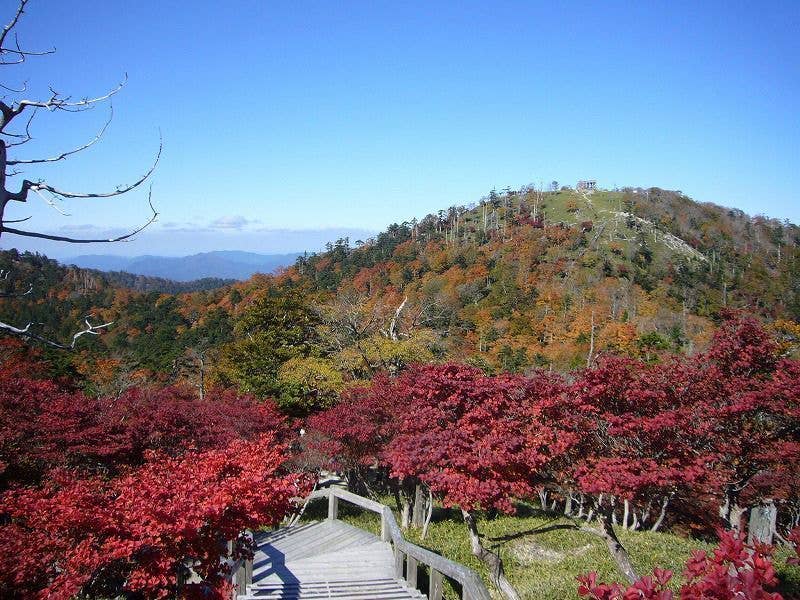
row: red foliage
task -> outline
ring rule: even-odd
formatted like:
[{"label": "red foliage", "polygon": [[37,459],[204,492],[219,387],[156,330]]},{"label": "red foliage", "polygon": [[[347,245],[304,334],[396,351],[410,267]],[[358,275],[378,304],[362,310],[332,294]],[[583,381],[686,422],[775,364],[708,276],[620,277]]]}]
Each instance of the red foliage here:
[{"label": "red foliage", "polygon": [[[149,453],[145,464],[109,481],[98,476],[76,477],[74,472],[52,472],[41,488],[12,488],[0,498],[0,510],[12,520],[0,529],[0,595],[68,599],[82,591],[112,598],[122,592],[139,592],[146,598],[163,598],[176,594],[177,578],[188,558],[204,582],[184,589],[188,595],[197,591],[191,588],[202,587],[222,593],[224,586],[220,540],[236,538],[243,529],[276,523],[285,514],[291,497],[301,495],[298,476],[283,474],[284,448],[271,432],[252,441],[236,440],[224,448],[186,454],[178,459]],[[246,540],[240,540],[236,552],[247,551]]]},{"label": "red foliage", "polygon": [[314,450],[322,454],[329,466],[341,470],[359,469],[381,463],[385,449],[395,434],[398,416],[405,410],[406,399],[399,395],[400,390],[394,385],[385,374],[378,374],[369,387],[350,389],[343,394],[339,403],[329,409],[311,417],[308,421],[311,434],[315,433],[321,434],[321,438],[310,443]]},{"label": "red foliage", "polygon": [[579,454],[575,456],[573,475],[581,491],[592,494],[607,493],[632,500],[679,490],[708,490],[718,482],[708,468],[714,458],[714,424],[709,415],[715,401],[727,391],[720,378],[708,378],[703,366],[691,361],[676,358],[668,362],[650,365],[628,359],[608,358],[594,369],[584,371],[571,388],[579,403],[574,415],[578,429],[584,432]]},{"label": "red foliage", "polygon": [[40,378],[45,376],[48,367],[41,357],[41,353],[38,349],[32,348],[20,339],[9,337],[0,338],[0,380],[10,377],[16,377],[22,374],[30,378]]},{"label": "red foliage", "polygon": [[775,340],[756,319],[738,311],[727,310],[722,314],[724,321],[715,333],[707,356],[722,372],[724,376],[739,378],[752,378],[774,372],[778,359],[779,346]]},{"label": "red foliage", "polygon": [[[101,597],[115,597],[124,592],[136,592],[149,599],[175,595],[177,579],[186,560],[191,560],[204,583],[183,588],[181,595],[223,593],[226,585],[222,577],[220,540],[232,539],[246,528],[275,523],[286,513],[290,498],[302,494],[300,478],[285,471],[285,442],[288,437],[284,419],[273,405],[222,391],[201,401],[186,390],[171,388],[159,390],[132,389],[118,399],[92,398],[50,382],[11,377],[0,379],[0,463],[3,487],[13,486],[0,497],[0,597],[71,598],[81,591]],[[236,552],[247,551],[245,540],[240,540]],[[18,483],[42,484],[38,487],[17,488]]]},{"label": "red foliage", "polygon": [[[558,388],[557,381],[544,375],[536,379],[507,375],[487,378],[480,370],[465,366],[445,365],[441,366],[419,366],[404,373],[394,384],[396,397],[406,398],[407,405],[398,433],[388,448],[387,455],[393,475],[401,478],[415,476],[425,482],[435,494],[441,494],[446,505],[458,506],[464,510],[495,508],[505,511],[512,511],[511,499],[529,496],[532,491],[532,482],[536,475],[533,465],[546,463],[541,445],[529,443],[526,426],[530,421],[531,407],[555,395]],[[557,447],[552,445],[549,452],[555,452]]]},{"label": "red foliage", "polygon": [[188,391],[177,388],[150,389],[131,389],[118,399],[94,398],[61,387],[51,382],[16,378],[0,378],[0,465],[5,464],[6,481],[35,481],[46,470],[56,467],[76,467],[113,473],[122,466],[142,464],[146,450],[158,450],[175,456],[192,448],[198,450],[222,447],[235,439],[253,439],[262,431],[282,429],[283,418],[273,405],[227,392],[212,394],[202,401]]},{"label": "red foliage", "polygon": [[795,527],[790,533],[788,539],[792,546],[796,555],[797,556],[792,557],[787,560],[788,564],[791,564],[796,566],[800,566],[800,527]]},{"label": "red foliage", "polygon": [[[781,600],[782,595],[768,591],[778,583],[771,559],[772,547],[761,545],[747,546],[742,538],[731,532],[723,532],[719,545],[710,556],[704,551],[694,551],[687,562],[683,577],[685,582],[681,588],[679,597],[683,600],[730,600],[734,598],[745,598],[749,600]],[[627,588],[617,584],[598,583],[596,572],[577,577],[579,582],[578,594],[597,600],[628,600],[641,599],[672,600],[675,594],[666,587],[673,575],[669,570],[656,569],[652,576],[645,576]]]}]

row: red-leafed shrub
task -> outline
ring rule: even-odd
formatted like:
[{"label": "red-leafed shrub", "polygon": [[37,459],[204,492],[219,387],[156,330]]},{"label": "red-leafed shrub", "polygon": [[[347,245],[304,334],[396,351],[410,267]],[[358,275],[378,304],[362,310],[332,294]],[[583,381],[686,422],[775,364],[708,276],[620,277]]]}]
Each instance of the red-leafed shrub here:
[{"label": "red-leafed shrub", "polygon": [[327,466],[346,472],[359,472],[368,467],[383,463],[385,449],[394,436],[399,416],[405,411],[408,399],[400,395],[400,391],[385,374],[378,374],[368,387],[353,388],[344,392],[338,404],[308,419],[309,435],[316,433],[320,435],[308,444],[316,451]]},{"label": "red-leafed shrub", "polygon": [[539,474],[562,448],[552,437],[532,436],[529,428],[533,415],[539,410],[539,417],[555,403],[561,389],[560,379],[543,374],[533,378],[510,375],[487,377],[477,368],[455,365],[419,366],[407,371],[393,383],[395,397],[406,399],[406,407],[397,432],[385,453],[393,475],[400,478],[414,477],[422,481],[449,506],[460,507],[469,532],[473,554],[488,565],[493,582],[509,597],[517,596],[504,574],[499,556],[481,544],[476,521],[475,510],[494,508],[507,512],[514,511],[512,499],[530,496]]},{"label": "red-leafed shrub", "polygon": [[150,389],[131,389],[119,398],[95,398],[63,388],[53,382],[16,378],[0,379],[0,465],[5,465],[3,476],[6,482],[20,481],[35,482],[46,471],[55,467],[75,467],[114,475],[122,466],[141,464],[146,451],[156,450],[175,456],[187,451],[222,447],[237,439],[253,439],[263,431],[284,432],[283,418],[272,403],[228,392],[211,393],[202,401],[189,391],[178,388]]},{"label": "red-leafed shrub", "polygon": [[[741,537],[732,532],[723,532],[719,545],[710,555],[703,551],[694,551],[687,562],[683,577],[685,582],[679,593],[680,600],[731,600],[739,598],[749,600],[781,600],[782,596],[778,593],[769,591],[778,583],[771,559],[772,547],[759,544],[748,546]],[[652,575],[643,577],[627,587],[616,584],[606,584],[598,582],[596,573],[591,573],[578,577],[579,585],[578,594],[596,600],[633,600],[638,599],[671,600],[676,596],[666,587],[674,574],[669,570],[655,569]]]},{"label": "red-leafed shrub", "polygon": [[[298,476],[283,472],[284,448],[273,433],[266,433],[251,441],[237,440],[224,447],[174,458],[149,453],[145,464],[110,480],[97,476],[77,477],[74,471],[52,471],[40,488],[14,488],[0,497],[0,509],[9,522],[0,527],[0,596],[12,597],[69,599],[82,592],[103,597],[114,597],[124,593],[139,593],[145,598],[162,598],[195,594],[198,588],[222,594],[225,588],[221,555],[226,553],[221,541],[237,538],[242,529],[277,523],[286,512],[291,498],[303,494]],[[178,589],[178,580],[189,559],[203,583]],[[239,538],[235,553],[248,552],[247,541]]]}]

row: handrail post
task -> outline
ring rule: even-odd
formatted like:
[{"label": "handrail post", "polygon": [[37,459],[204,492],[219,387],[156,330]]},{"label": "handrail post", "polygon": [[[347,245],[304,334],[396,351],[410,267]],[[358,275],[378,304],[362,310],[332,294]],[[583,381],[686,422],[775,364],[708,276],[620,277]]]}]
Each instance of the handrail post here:
[{"label": "handrail post", "polygon": [[396,544],[394,549],[395,555],[395,575],[396,579],[403,579],[404,563],[404,554]]},{"label": "handrail post", "polygon": [[443,592],[443,577],[441,573],[437,571],[431,566],[429,569],[429,591],[428,596],[429,600],[441,600]]},{"label": "handrail post", "polygon": [[253,570],[254,566],[253,559],[247,559],[244,564],[245,570],[245,590],[246,592],[247,586],[252,585],[253,581]]},{"label": "handrail post", "polygon": [[406,580],[412,588],[417,589],[418,581],[418,561],[409,554],[406,559]]},{"label": "handrail post", "polygon": [[387,507],[382,510],[381,515],[381,541],[385,542],[389,542],[391,540],[391,536],[388,523],[387,512],[391,510]]},{"label": "handrail post", "polygon": [[329,488],[328,491],[328,520],[336,520],[338,517],[338,498],[335,494],[333,489]]}]

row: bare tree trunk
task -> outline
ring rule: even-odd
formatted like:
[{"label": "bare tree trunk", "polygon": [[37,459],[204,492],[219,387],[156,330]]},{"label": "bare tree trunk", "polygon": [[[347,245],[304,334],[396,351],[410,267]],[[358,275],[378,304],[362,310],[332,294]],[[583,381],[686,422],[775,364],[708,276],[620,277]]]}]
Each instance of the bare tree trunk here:
[{"label": "bare tree trunk", "polygon": [[612,515],[613,508],[610,506],[602,506],[598,505],[597,511],[598,522],[600,526],[600,534],[604,539],[611,555],[617,564],[619,569],[632,584],[639,579],[632,565],[627,551],[617,537],[613,528]]},{"label": "bare tree trunk", "polygon": [[659,516],[654,524],[651,529],[651,531],[655,532],[659,529],[662,524],[665,517],[667,507],[669,503],[670,498],[669,496],[665,496],[662,502],[661,510],[660,511]]},{"label": "bare tree trunk", "polygon": [[421,528],[424,524],[425,514],[425,496],[422,483],[418,482],[415,487],[413,508],[411,520],[411,526],[414,528]]},{"label": "bare tree trunk", "polygon": [[424,523],[421,535],[421,539],[425,540],[429,526],[432,516],[434,505],[433,496],[430,488],[428,488],[427,509]]},{"label": "bare tree trunk", "polygon": [[402,504],[399,486],[399,483],[394,479],[390,479],[389,484],[392,494],[395,499],[396,509],[398,513],[402,513]]},{"label": "bare tree trunk", "polygon": [[396,310],[393,317],[390,322],[387,332],[387,337],[393,341],[397,341],[398,337],[397,330],[397,322],[403,309],[408,301],[408,297],[406,296]]},{"label": "bare tree trunk", "polygon": [[401,507],[400,512],[402,529],[408,529],[411,524],[412,516],[415,510],[415,503],[416,487],[417,481],[413,478],[407,478],[400,483],[399,498]]},{"label": "bare tree trunk", "polygon": [[628,529],[628,525],[630,505],[628,500],[624,498],[624,504],[623,519],[622,524],[623,528]]},{"label": "bare tree trunk", "polygon": [[545,511],[547,510],[547,490],[545,489],[540,489],[538,493],[539,495],[540,501],[540,505],[542,510]]},{"label": "bare tree trunk", "polygon": [[742,531],[742,518],[747,509],[739,505],[735,492],[728,489],[725,494],[725,499],[719,510],[720,517],[726,521],[729,528],[738,533]]},{"label": "bare tree trunk", "polygon": [[758,505],[751,508],[748,526],[748,545],[758,542],[772,545],[774,535],[776,532],[777,509],[774,503],[771,499],[765,499]]},{"label": "bare tree trunk", "polygon": [[488,566],[490,577],[493,583],[500,591],[507,600],[520,600],[518,593],[508,580],[504,574],[502,561],[498,554],[482,546],[474,517],[470,512],[462,510],[462,514],[469,533],[472,554]]},{"label": "bare tree trunk", "polygon": [[595,332],[594,315],[594,310],[592,310],[591,317],[590,345],[586,363],[587,369],[591,366],[594,350],[594,336]]}]

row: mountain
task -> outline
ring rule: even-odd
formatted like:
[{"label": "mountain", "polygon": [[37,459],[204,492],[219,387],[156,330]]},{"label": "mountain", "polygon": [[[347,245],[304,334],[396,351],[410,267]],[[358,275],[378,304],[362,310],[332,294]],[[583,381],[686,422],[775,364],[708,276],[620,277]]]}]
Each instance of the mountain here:
[{"label": "mountain", "polygon": [[[0,271],[11,273],[5,287],[17,292],[34,291],[21,297],[0,299],[0,320],[23,326],[30,321],[40,333],[69,341],[85,315],[113,324],[102,336],[81,338],[81,352],[62,361],[99,379],[106,356],[127,366],[173,381],[178,363],[202,352],[210,381],[259,391],[266,380],[276,397],[311,388],[319,398],[329,398],[331,390],[369,379],[382,369],[395,372],[411,362],[458,361],[476,365],[488,372],[523,372],[540,367],[566,372],[608,354],[654,359],[660,352],[694,352],[706,348],[721,316],[730,308],[754,313],[787,339],[800,339],[800,287],[800,228],[796,225],[716,205],[697,203],[678,191],[637,188],[589,193],[568,189],[546,191],[524,188],[491,194],[470,205],[450,207],[418,219],[391,225],[373,238],[352,248],[346,238],[329,244],[326,251],[302,257],[276,275],[259,275],[219,288],[214,280],[186,294],[128,274],[100,274],[75,267],[61,267],[39,255],[0,252]],[[259,263],[259,254],[212,253],[189,258],[199,262]],[[281,338],[299,331],[310,334],[303,344]]]},{"label": "mountain", "polygon": [[272,273],[277,269],[294,263],[300,253],[280,254],[261,254],[238,251],[216,251],[180,257],[149,256],[125,257],[102,255],[84,255],[62,261],[76,266],[104,271],[121,271],[134,274],[156,277],[182,282],[211,278],[231,280],[245,280],[257,273]]},{"label": "mountain", "polygon": [[[712,204],[695,202],[680,192],[654,188],[588,192],[570,189],[543,191],[528,187],[501,193],[492,192],[475,205],[453,206],[420,219],[392,225],[362,247],[352,248],[343,240],[324,253],[301,258],[282,280],[322,299],[327,327],[351,336],[338,343],[336,359],[361,377],[387,362],[381,358],[358,370],[346,362],[354,352],[366,353],[372,348],[388,348],[384,340],[390,330],[406,346],[419,339],[416,357],[429,355],[476,364],[489,371],[522,371],[539,366],[565,371],[583,365],[599,354],[647,356],[658,350],[695,351],[706,347],[716,322],[727,309],[742,309],[782,327],[789,321],[800,321],[800,226]],[[360,333],[368,326],[373,328],[370,335]]]}]

